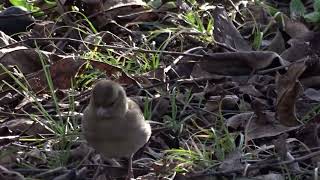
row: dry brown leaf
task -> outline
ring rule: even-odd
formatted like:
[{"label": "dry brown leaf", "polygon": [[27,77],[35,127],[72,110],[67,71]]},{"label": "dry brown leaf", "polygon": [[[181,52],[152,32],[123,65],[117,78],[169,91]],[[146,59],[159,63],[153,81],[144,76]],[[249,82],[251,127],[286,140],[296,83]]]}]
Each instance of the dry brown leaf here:
[{"label": "dry brown leaf", "polygon": [[[120,83],[125,84],[132,84],[136,85],[137,83],[136,81],[124,72],[121,68],[101,62],[95,61],[89,61],[82,59],[76,59],[67,56],[67,57],[61,59],[56,62],[49,67],[50,72],[53,84],[55,88],[62,89],[66,89],[71,88],[71,83],[73,78],[78,74],[78,75],[84,72],[85,67],[86,63],[90,64],[95,68],[106,73],[109,78],[115,80]],[[43,90],[45,90],[48,86],[47,80],[45,74],[43,70],[38,71],[38,72],[28,76],[27,78],[30,85],[32,85],[32,89],[37,92]]]},{"label": "dry brown leaf", "polygon": [[[264,115],[262,120],[260,116],[260,120],[257,120],[257,117],[253,112],[249,113],[243,113],[235,115],[228,119],[227,120],[227,126],[236,129],[241,128],[245,129],[246,137],[246,141],[249,141],[255,139],[266,137],[272,137],[288,131],[294,130],[295,129],[299,127],[287,127],[280,124],[276,121],[275,120],[275,113],[266,111],[265,110]],[[267,122],[265,123],[261,123],[262,121]]]},{"label": "dry brown leaf", "polygon": [[302,23],[302,22],[290,19],[290,18],[284,15],[283,16],[284,24],[284,31],[293,38],[295,38],[303,36],[308,33],[309,33],[310,30],[307,27],[307,26]]},{"label": "dry brown leaf", "polygon": [[281,32],[279,31],[277,31],[276,35],[272,40],[269,46],[268,47],[268,51],[277,52],[275,53],[281,54],[284,50],[285,52],[286,47],[285,46],[285,41],[283,37]]},{"label": "dry brown leaf", "polygon": [[247,52],[241,52],[221,53],[217,53],[205,55],[203,59],[199,63],[201,68],[208,72],[223,75],[229,75],[233,76],[242,75],[249,75],[255,71],[266,68],[272,64],[284,65],[283,59],[280,56],[273,52],[263,51],[249,51]]},{"label": "dry brown leaf", "polygon": [[304,61],[299,63],[295,63],[290,66],[286,74],[282,75],[277,75],[276,80],[277,95],[276,112],[277,119],[278,119],[280,123],[286,126],[296,126],[300,124],[297,117],[296,118],[296,113],[295,104],[299,96],[303,91],[303,90],[302,86],[298,80],[299,76],[303,73],[306,68]]},{"label": "dry brown leaf", "polygon": [[[78,71],[80,67],[84,64],[84,60],[75,60],[75,59],[71,57],[67,57],[58,61],[50,66],[49,69],[54,87],[61,89],[67,89],[71,87],[71,80],[74,78]],[[41,70],[37,72],[32,74],[27,77],[29,84],[31,84],[32,89],[37,92],[46,89],[48,85],[44,70]]]},{"label": "dry brown leaf", "polygon": [[24,133],[28,135],[29,135],[48,134],[52,132],[45,127],[47,126],[42,125],[39,123],[29,119],[25,118],[16,118],[18,119],[13,119],[5,122],[0,125],[0,128],[5,127],[6,127],[11,131],[12,131],[14,135],[17,135],[23,132]]},{"label": "dry brown leaf", "polygon": [[235,27],[232,22],[229,18],[225,10],[222,6],[218,6],[214,9],[213,13],[214,21],[214,36],[216,41],[222,43],[224,43],[231,47],[240,51],[248,51],[252,50],[251,46],[245,41],[239,32]]},{"label": "dry brown leaf", "polygon": [[[22,46],[16,46],[18,47],[10,48],[0,49],[0,63],[5,67],[8,69],[12,69],[12,66],[17,66],[20,71],[24,74],[27,74],[35,72],[42,69],[41,61],[40,60],[40,56],[36,50],[32,49],[27,49],[26,47]],[[42,57],[45,62],[49,62],[47,58],[49,57],[42,53]],[[5,71],[0,68],[0,74]],[[6,77],[1,77],[2,80]]]}]

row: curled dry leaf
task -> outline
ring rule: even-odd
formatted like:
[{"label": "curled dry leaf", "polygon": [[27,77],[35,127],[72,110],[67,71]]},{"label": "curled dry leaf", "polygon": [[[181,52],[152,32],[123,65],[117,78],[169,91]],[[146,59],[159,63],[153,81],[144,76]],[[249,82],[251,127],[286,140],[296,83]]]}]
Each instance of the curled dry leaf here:
[{"label": "curled dry leaf", "polygon": [[[84,63],[84,61],[78,60],[73,59],[75,58],[70,57],[66,57],[49,66],[49,69],[51,76],[53,84],[56,88],[63,89],[67,89],[71,87],[71,82],[72,78],[74,78],[77,73],[79,69]],[[40,70],[35,73],[27,77],[29,84],[32,84],[32,89],[37,92],[46,89],[48,85],[44,70]]]},{"label": "curled dry leaf", "polygon": [[297,42],[299,43],[294,43],[291,47],[282,52],[281,55],[282,58],[289,62],[294,62],[300,59],[304,58],[309,55],[310,55],[310,49],[308,44],[303,42]]},{"label": "curled dry leaf", "polygon": [[[140,0],[107,0],[103,1],[97,0],[81,0],[84,1],[90,7],[87,9],[87,13],[93,15],[97,15],[97,13],[103,12],[103,15],[100,15],[96,16],[96,20],[95,25],[96,23],[97,27],[102,27],[106,25],[112,21],[117,20],[119,16],[123,15],[134,14],[138,12],[142,11],[147,8],[147,4],[144,1]],[[131,22],[135,17],[128,19],[122,19],[121,23],[125,24],[127,22]]]},{"label": "curled dry leaf", "polygon": [[[6,68],[11,70],[12,66],[16,66],[20,72],[24,73],[22,74],[27,74],[35,72],[42,69],[42,67],[40,59],[40,55],[33,49],[27,49],[26,47],[22,46],[16,46],[18,47],[10,48],[0,49],[0,63]],[[43,59],[46,63],[47,59],[47,56],[43,54],[42,55]],[[1,67],[0,69],[0,74],[5,71]],[[0,80],[6,78],[2,76],[1,78],[0,76]]]},{"label": "curled dry leaf", "polygon": [[109,64],[97,61],[90,61],[89,63],[94,67],[100,70],[101,71],[105,72],[108,77],[113,80],[121,84],[128,84],[137,85],[138,83],[130,76],[126,73],[120,68]]},{"label": "curled dry leaf", "polygon": [[[296,129],[298,127],[287,127],[282,125],[276,121],[275,120],[275,113],[266,111],[268,112],[264,112],[264,116],[260,117],[259,121],[256,115],[252,112],[247,113],[243,113],[235,115],[228,119],[227,120],[227,126],[236,129],[242,128],[245,129],[246,137],[246,141],[266,137],[272,137],[278,135],[282,133]],[[262,121],[267,122],[263,124],[262,125]]]},{"label": "curled dry leaf", "polygon": [[299,62],[301,63],[295,63],[290,66],[286,74],[282,75],[277,74],[276,79],[277,98],[276,109],[276,116],[280,123],[286,126],[296,126],[300,124],[297,117],[296,118],[296,113],[295,104],[298,97],[302,94],[303,90],[302,86],[298,80],[299,76],[303,73],[306,67],[304,62]]},{"label": "curled dry leaf", "polygon": [[[121,68],[101,62],[95,61],[88,61],[84,59],[76,59],[69,56],[65,56],[65,57],[57,61],[49,67],[49,69],[53,83],[54,87],[60,89],[66,89],[71,88],[71,83],[73,78],[78,74],[84,73],[86,63],[90,64],[95,68],[106,73],[107,76],[112,79],[116,79],[117,82],[125,84],[132,84],[136,85],[137,83],[136,81],[124,72]],[[32,84],[32,89],[37,92],[46,89],[48,86],[44,70],[41,70],[27,77],[29,84]]]},{"label": "curled dry leaf", "polygon": [[13,132],[13,134],[17,135],[23,132],[25,134],[29,135],[48,134],[52,132],[48,130],[44,124],[41,124],[35,121],[25,118],[17,118],[19,119],[15,119],[7,121],[1,124],[0,128],[2,127],[6,127]]},{"label": "curled dry leaf", "polygon": [[205,55],[202,61],[198,62],[201,68],[206,71],[210,73],[215,73],[215,74],[236,76],[237,75],[249,75],[255,71],[260,70],[266,68],[272,64],[276,65],[276,64],[280,65],[284,65],[284,60],[277,54],[273,52],[267,51],[248,51],[246,52],[241,52],[221,53],[217,53]]},{"label": "curled dry leaf", "polygon": [[214,33],[213,31],[214,35],[216,41],[222,43],[227,44],[228,46],[240,51],[248,51],[252,50],[251,46],[245,41],[230,19],[229,18],[226,11],[225,10],[222,6],[217,6],[214,10],[213,14],[214,20]]},{"label": "curled dry leaf", "polygon": [[310,32],[306,25],[299,21],[293,20],[288,17],[285,15],[283,15],[284,25],[284,31],[293,38],[301,37],[305,35]]},{"label": "curled dry leaf", "polygon": [[[291,45],[291,47],[284,51],[281,55],[282,58],[290,62],[294,62],[300,59],[308,57],[313,57],[313,56],[317,57],[319,56],[320,48],[320,43],[319,37],[320,33],[318,32],[314,32],[310,31],[301,36],[291,39],[287,43]],[[315,68],[319,70],[319,66]]]},{"label": "curled dry leaf", "polygon": [[[198,80],[203,79],[205,81],[206,81],[205,78],[206,79],[212,83],[221,83],[229,81],[231,81],[232,77],[231,76],[227,76],[221,75],[210,73],[201,68],[200,64],[195,64],[193,68],[190,76],[192,77],[192,80],[197,78]],[[188,83],[190,83],[190,84],[195,82],[193,81],[192,81]]]},{"label": "curled dry leaf", "polygon": [[270,43],[270,45],[268,47],[268,51],[277,52],[275,53],[281,54],[284,50],[285,52],[286,47],[285,46],[285,41],[283,36],[281,32],[279,31],[277,31],[276,35],[272,40]]}]

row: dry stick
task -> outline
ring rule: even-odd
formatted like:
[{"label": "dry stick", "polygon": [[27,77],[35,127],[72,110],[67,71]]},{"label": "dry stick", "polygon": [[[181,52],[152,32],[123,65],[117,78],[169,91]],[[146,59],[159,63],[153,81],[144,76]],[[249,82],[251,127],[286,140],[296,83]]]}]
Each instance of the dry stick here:
[{"label": "dry stick", "polygon": [[[137,52],[150,53],[158,53],[167,54],[175,56],[187,56],[192,57],[201,58],[205,57],[203,55],[188,53],[183,52],[167,51],[149,50],[135,47],[131,48],[123,47],[108,45],[98,45],[91,42],[69,38],[27,38],[27,39],[17,42],[7,45],[0,47],[0,49],[7,48],[9,48],[16,45],[32,40],[37,41],[35,40],[44,41],[52,40],[67,41],[71,41],[75,42],[84,43],[98,47],[103,48],[120,50],[133,51]],[[229,49],[232,47],[229,47],[225,44],[217,42],[214,42],[218,45],[224,48]],[[236,51],[235,49],[231,49],[232,51]]]},{"label": "dry stick", "polygon": [[[180,77],[176,78],[163,82],[156,83],[148,86],[143,87],[140,89],[146,90],[156,87],[168,84],[169,83],[176,82],[180,84],[196,82],[208,81],[216,79],[217,78],[213,75],[214,76],[202,77],[194,78],[190,78]],[[129,91],[128,94],[132,94],[136,91]]]},{"label": "dry stick", "polygon": [[82,43],[87,43],[87,44],[102,48],[113,49],[131,51],[133,51],[147,53],[160,53],[174,55],[179,56],[179,55],[195,57],[199,58],[203,58],[204,56],[202,55],[186,53],[180,52],[168,51],[164,51],[150,50],[133,47],[131,48],[114,46],[110,45],[99,45],[89,42],[86,41],[69,38],[30,38],[14,43],[0,47],[0,49],[7,48],[30,40],[37,40],[42,41],[55,40],[72,41]]},{"label": "dry stick", "polygon": [[294,62],[290,63],[286,65],[284,65],[277,67],[269,69],[258,71],[257,74],[261,75],[266,74],[271,72],[275,72],[281,69],[283,69],[293,64],[293,63],[297,63],[305,61],[307,61],[311,58],[308,56],[303,58],[302,58]]},{"label": "dry stick", "polygon": [[[28,168],[29,169],[21,168],[15,168],[14,171],[18,172],[24,175],[27,174],[29,175],[42,173],[47,171],[51,169],[40,169],[30,168],[32,169]],[[64,174],[67,170],[64,172],[63,172]]]},{"label": "dry stick", "polygon": [[[173,68],[173,67],[185,56],[181,55],[175,59],[172,63],[173,64],[171,64],[165,68],[164,69],[165,74],[169,72],[169,70]],[[192,48],[184,52],[185,53],[191,53],[195,51],[203,49],[203,47],[196,47]]]},{"label": "dry stick", "polygon": [[42,173],[40,173],[34,176],[34,178],[46,177],[47,176],[51,175],[55,173],[59,173],[67,171],[66,170],[66,168],[64,167],[58,167],[54,169],[49,169],[49,170]]},{"label": "dry stick", "polygon": [[[24,117],[29,115],[26,114],[18,113],[10,112],[0,111],[0,115],[8,116],[17,117]],[[39,116],[44,116],[42,115],[36,115]]]},{"label": "dry stick", "polygon": [[312,158],[313,157],[318,156],[320,155],[320,151],[316,151],[316,152],[311,153],[304,156],[299,157],[292,160],[283,161],[279,162],[272,163],[262,164],[255,165],[255,164],[248,166],[250,167],[232,169],[232,170],[222,171],[210,172],[210,173],[191,175],[187,177],[199,177],[215,175],[230,175],[233,173],[242,172],[245,170],[251,170],[261,168],[259,169],[263,168],[275,166],[290,164],[308,159]]},{"label": "dry stick", "polygon": [[224,43],[219,42],[215,41],[214,42],[215,44],[223,48],[232,52],[238,52],[238,50]]}]

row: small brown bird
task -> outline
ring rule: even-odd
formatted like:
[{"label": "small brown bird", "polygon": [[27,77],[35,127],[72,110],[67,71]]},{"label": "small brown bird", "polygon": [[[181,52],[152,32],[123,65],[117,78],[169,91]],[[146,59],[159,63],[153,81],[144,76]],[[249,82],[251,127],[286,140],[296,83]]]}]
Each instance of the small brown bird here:
[{"label": "small brown bird", "polygon": [[151,135],[151,128],[148,122],[146,122],[139,106],[135,102],[128,98],[122,86],[115,82],[108,80],[99,80],[92,89],[90,102],[84,112],[82,120],[82,128],[84,136],[88,143],[92,147],[103,156],[107,158],[117,158],[124,157],[128,158],[128,178],[133,178],[132,159],[133,154],[147,142]]}]

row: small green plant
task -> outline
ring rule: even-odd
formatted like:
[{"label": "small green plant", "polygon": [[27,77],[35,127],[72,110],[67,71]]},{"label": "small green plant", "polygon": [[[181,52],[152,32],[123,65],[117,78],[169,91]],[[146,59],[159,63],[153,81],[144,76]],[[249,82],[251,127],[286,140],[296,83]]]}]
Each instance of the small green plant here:
[{"label": "small green plant", "polygon": [[254,24],[254,28],[251,35],[253,38],[252,47],[256,50],[260,50],[264,38],[269,35],[268,32],[272,26],[273,26],[275,21],[283,24],[283,20],[282,13],[277,9],[263,2],[258,0],[259,1],[255,1],[255,5],[258,6],[260,6],[268,12],[271,17],[272,15],[273,20],[269,21],[269,23],[263,28],[260,27],[258,23],[257,24],[254,14],[249,10],[251,9],[246,9],[246,10],[250,15],[253,20]]},{"label": "small green plant", "polygon": [[199,128],[199,131],[190,136],[184,144],[184,148],[176,149],[172,149],[165,151],[166,153],[165,159],[168,159],[175,164],[175,171],[180,173],[192,171],[201,171],[210,167],[216,166],[225,159],[226,154],[231,152],[236,149],[235,142],[235,136],[228,133],[222,133],[225,131],[218,132],[213,128],[208,129],[204,129],[199,126],[195,126]]},{"label": "small green plant", "polygon": [[259,50],[261,46],[263,38],[263,32],[260,31],[259,28],[255,28],[254,37],[253,43],[252,45],[255,50]]},{"label": "small green plant", "polygon": [[143,113],[146,120],[150,120],[152,115],[152,102],[147,98],[145,98],[143,111],[144,111]]},{"label": "small green plant", "polygon": [[160,65],[160,56],[157,52],[157,54],[150,54],[142,53],[138,53],[136,57],[138,58],[135,60],[141,64],[140,68],[138,68],[138,72],[146,72],[157,69]]},{"label": "small green plant", "polygon": [[[40,16],[44,14],[44,12],[42,12],[40,8],[36,5],[35,1],[21,0],[9,0],[12,5],[25,9],[31,12],[34,12],[36,16]],[[49,7],[52,7],[56,6],[56,2],[54,1],[48,0],[44,0],[45,4]]]},{"label": "small green plant", "polygon": [[307,21],[315,23],[319,23],[320,21],[320,0],[314,0],[313,5],[314,11],[310,13],[304,15],[304,17]]},{"label": "small green plant", "polygon": [[51,139],[58,143],[57,149],[62,150],[63,154],[56,155],[62,157],[58,159],[51,160],[57,162],[50,165],[56,164],[55,167],[59,167],[63,162],[65,166],[68,158],[66,158],[68,147],[70,146],[70,142],[74,141],[77,137],[79,128],[78,123],[76,122],[74,113],[75,109],[75,103],[73,90],[72,89],[69,98],[69,111],[62,118],[62,113],[60,109],[60,103],[56,95],[48,65],[40,51],[38,51],[39,57],[43,67],[44,73],[46,78],[50,93],[57,115],[50,115],[40,101],[35,92],[33,92],[31,87],[24,75],[16,68],[14,68],[14,72],[10,71],[0,63],[0,68],[14,81],[17,86],[15,87],[4,81],[3,80],[4,84],[24,97],[29,99],[37,111],[31,113],[25,112],[26,115],[31,119],[41,124],[47,128],[52,134],[45,136],[41,138],[30,136],[25,137],[21,136],[20,139],[21,142],[32,142],[36,143],[38,148],[40,148],[45,145],[43,143]]},{"label": "small green plant", "polygon": [[165,121],[167,126],[175,132],[180,132],[182,128],[183,124],[180,123],[177,118],[178,111],[178,107],[176,103],[176,93],[177,93],[175,89],[174,89],[172,94],[170,98],[171,102],[171,116],[167,115],[164,116]]},{"label": "small green plant", "polygon": [[194,33],[199,33],[200,37],[199,35],[200,40],[211,43],[214,39],[213,34],[213,29],[214,19],[211,15],[210,13],[206,13],[207,9],[208,10],[207,6],[204,6],[199,8],[201,9],[197,11],[195,10],[186,12],[186,13],[181,16],[181,17],[186,23],[190,25],[192,31],[196,32]]},{"label": "small green plant", "polygon": [[291,17],[302,17],[305,13],[305,11],[306,13],[305,8],[302,2],[300,1],[302,0],[291,0],[290,5],[290,13]]},{"label": "small green plant", "polygon": [[290,12],[292,17],[297,17],[295,16],[303,17],[309,22],[315,23],[319,23],[320,21],[320,0],[314,0],[313,3],[313,10],[315,11],[306,14],[306,9],[304,5],[301,0],[292,0],[290,3]]},{"label": "small green plant", "polygon": [[89,63],[87,63],[84,65],[84,69],[82,73],[77,75],[75,79],[76,83],[75,84],[75,88],[77,89],[81,89],[91,87],[95,80],[105,76],[105,73],[92,67],[93,66]]},{"label": "small green plant", "polygon": [[212,153],[208,150],[204,152],[203,151],[199,151],[188,149],[171,149],[164,152],[166,153],[166,157],[165,158],[172,162],[176,164],[174,171],[180,173],[188,172],[195,169],[196,170],[202,170],[209,166],[213,166],[211,165],[217,163],[217,161],[212,161],[211,158]]}]

